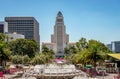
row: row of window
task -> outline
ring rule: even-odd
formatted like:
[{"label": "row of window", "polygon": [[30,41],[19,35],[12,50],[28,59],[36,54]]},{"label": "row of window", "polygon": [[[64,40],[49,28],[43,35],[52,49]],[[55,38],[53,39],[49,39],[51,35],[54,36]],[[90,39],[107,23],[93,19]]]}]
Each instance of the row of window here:
[{"label": "row of window", "polygon": [[10,24],[35,24],[32,22],[7,22]]},{"label": "row of window", "polygon": [[[9,31],[11,34],[12,32],[18,32],[18,33],[22,33],[22,34],[30,34],[30,35],[34,33],[33,30],[25,30],[23,31],[23,30],[11,30]],[[31,33],[31,34],[30,34]]]},{"label": "row of window", "polygon": [[6,22],[34,22],[34,20],[6,20]]},{"label": "row of window", "polygon": [[7,24],[10,26],[14,26],[19,27],[17,26],[21,27],[20,26],[24,27],[29,26],[35,26],[31,24]]},{"label": "row of window", "polygon": [[34,27],[29,27],[31,26],[25,27],[21,26],[23,27],[19,26],[12,26],[7,28],[15,28],[22,29],[20,28],[29,29],[34,29]]},{"label": "row of window", "polygon": [[29,30],[23,29],[24,30],[13,29],[9,29],[14,32],[21,31],[26,32],[24,31],[29,31],[33,32],[33,30]]}]

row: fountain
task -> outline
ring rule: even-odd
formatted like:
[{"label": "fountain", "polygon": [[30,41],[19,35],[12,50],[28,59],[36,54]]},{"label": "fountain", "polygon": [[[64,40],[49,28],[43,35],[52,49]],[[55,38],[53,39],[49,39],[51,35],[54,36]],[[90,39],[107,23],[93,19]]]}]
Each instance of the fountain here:
[{"label": "fountain", "polygon": [[40,65],[37,65],[32,69],[27,70],[25,74],[23,75],[25,79],[26,76],[26,78],[31,76],[36,78],[37,79],[72,79],[76,76],[84,76],[84,75],[81,70],[77,70],[73,64],[47,64],[43,65],[44,64]]}]

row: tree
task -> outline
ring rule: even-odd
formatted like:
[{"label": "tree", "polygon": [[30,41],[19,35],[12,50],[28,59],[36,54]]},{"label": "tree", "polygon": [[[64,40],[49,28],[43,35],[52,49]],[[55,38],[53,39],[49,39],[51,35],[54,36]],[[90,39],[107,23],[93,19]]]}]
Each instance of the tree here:
[{"label": "tree", "polygon": [[[106,59],[107,53],[111,53],[109,49],[102,43],[98,41],[94,40],[88,40],[90,41],[86,44],[84,42],[82,46],[83,48],[84,49],[78,52],[74,55],[74,62],[75,64],[82,63],[83,65],[90,64],[92,64],[95,68],[96,66],[97,61],[99,63],[100,63],[104,61]],[[77,43],[78,44],[77,48],[82,45]],[[85,44],[85,46],[83,45]]]},{"label": "tree", "polygon": [[88,43],[85,38],[81,38],[79,41],[79,42],[76,43],[76,46],[79,52],[88,48]]},{"label": "tree", "polygon": [[104,61],[105,57],[104,59],[103,53],[105,56],[104,52],[101,52],[103,51],[98,49],[100,48],[96,45],[92,45],[89,50],[89,53],[87,55],[87,59],[89,59],[89,63],[93,65],[95,67],[96,67],[96,63],[102,61]]},{"label": "tree", "polygon": [[74,45],[70,45],[70,46],[65,48],[64,51],[65,54],[68,55],[76,54],[78,52],[75,46]]},{"label": "tree", "polygon": [[74,64],[79,64],[80,63],[84,65],[86,65],[88,63],[89,59],[87,59],[87,55],[89,52],[87,49],[82,51],[81,51],[76,54],[75,55],[73,59]]},{"label": "tree", "polygon": [[42,54],[45,54],[46,56],[46,58],[49,62],[50,60],[55,58],[55,54],[54,51],[48,48],[44,45],[42,47]]},{"label": "tree", "polygon": [[67,47],[64,48],[64,52],[66,55],[70,54],[69,48]]},{"label": "tree", "polygon": [[0,33],[0,41],[5,41],[6,36],[2,33]]},{"label": "tree", "polygon": [[26,44],[27,46],[26,39],[15,39],[17,40],[13,40],[9,42],[9,45],[13,54],[15,55],[19,54],[17,55],[21,55],[23,51],[25,55]]},{"label": "tree", "polygon": [[89,48],[96,45],[97,46],[99,50],[105,53],[111,53],[111,52],[106,45],[102,43],[99,41],[93,40],[89,40],[89,43],[88,48]]},{"label": "tree", "polygon": [[94,40],[89,40],[89,48],[88,46],[89,53],[87,55],[88,60],[89,58],[89,63],[93,64],[95,68],[96,66],[96,62],[100,63],[102,61],[103,63],[106,58],[107,54],[107,53],[111,53],[109,49],[102,43],[98,41]]},{"label": "tree", "polygon": [[[34,40],[28,40],[27,42],[26,51],[24,52],[28,53],[25,55],[28,55],[30,57],[34,57],[37,52],[39,52],[39,44]],[[28,51],[28,49],[29,49],[29,50]]]},{"label": "tree", "polygon": [[20,55],[15,55],[11,57],[12,59],[12,63],[16,64],[20,64],[21,63],[22,65],[22,59]]},{"label": "tree", "polygon": [[40,53],[34,57],[31,62],[31,64],[35,65],[36,64],[45,64],[46,62],[46,58],[45,60],[46,56],[45,54]]},{"label": "tree", "polygon": [[74,45],[70,45],[69,50],[70,54],[76,54],[77,52],[76,47]]},{"label": "tree", "polygon": [[28,55],[24,55],[23,58],[23,64],[30,64],[30,59]]},{"label": "tree", "polygon": [[10,51],[8,46],[6,42],[5,43],[6,36],[2,33],[0,33],[0,65],[4,65],[2,64],[4,63],[8,60],[10,59],[11,51]]},{"label": "tree", "polygon": [[21,55],[23,52],[23,55],[28,55],[30,57],[34,57],[36,53],[37,51],[38,53],[39,47],[39,46],[37,42],[33,40],[21,39],[17,39],[15,40],[14,40],[10,42],[9,41],[9,45],[11,49],[11,51],[12,51],[14,55],[18,55],[16,54]]},{"label": "tree", "polygon": [[0,65],[4,65],[2,64],[4,60],[5,61],[6,61],[10,59],[11,52],[8,47],[6,42],[0,40]]},{"label": "tree", "polygon": [[20,56],[22,55],[15,55],[11,57],[12,59],[12,63],[17,64],[29,64],[30,63],[30,59],[28,55]]},{"label": "tree", "polygon": [[47,48],[44,44],[42,47],[42,52],[46,53],[49,52],[49,48]]}]

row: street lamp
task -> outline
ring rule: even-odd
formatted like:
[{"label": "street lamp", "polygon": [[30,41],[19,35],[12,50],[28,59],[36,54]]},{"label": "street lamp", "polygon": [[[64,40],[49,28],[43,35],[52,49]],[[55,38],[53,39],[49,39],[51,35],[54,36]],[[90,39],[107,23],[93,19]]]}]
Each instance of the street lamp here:
[{"label": "street lamp", "polygon": [[22,53],[22,68],[23,66],[23,51]]},{"label": "street lamp", "polygon": [[24,64],[23,55],[23,51],[22,54],[22,79],[25,79],[23,77],[24,73],[23,64]]}]

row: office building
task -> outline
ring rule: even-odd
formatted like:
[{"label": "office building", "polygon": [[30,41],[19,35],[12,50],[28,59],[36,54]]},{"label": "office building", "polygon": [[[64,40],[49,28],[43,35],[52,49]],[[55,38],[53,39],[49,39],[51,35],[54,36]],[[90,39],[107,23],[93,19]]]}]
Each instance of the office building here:
[{"label": "office building", "polygon": [[0,33],[4,33],[4,34],[8,32],[8,23],[3,21],[0,21]]},{"label": "office building", "polygon": [[111,52],[112,50],[112,44],[107,44],[106,46],[108,47]]},{"label": "office building", "polygon": [[5,17],[5,21],[8,22],[8,32],[10,33],[14,33],[15,32],[19,34],[21,34],[25,36],[25,39],[33,39],[37,41],[39,43],[40,43],[39,30],[39,24],[35,18],[33,17]]},{"label": "office building", "polygon": [[112,51],[116,53],[120,53],[120,41],[112,41],[111,44],[108,44],[107,47]]}]

